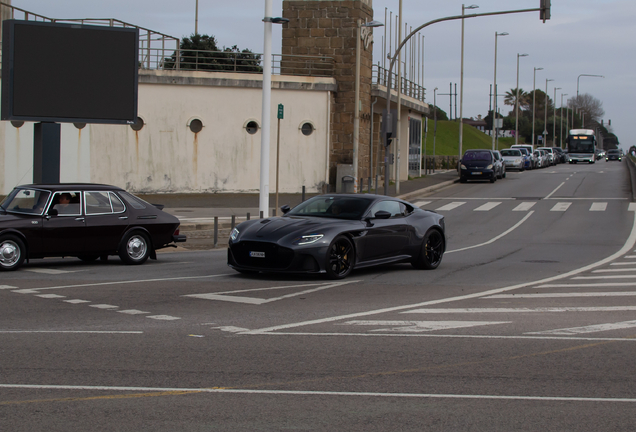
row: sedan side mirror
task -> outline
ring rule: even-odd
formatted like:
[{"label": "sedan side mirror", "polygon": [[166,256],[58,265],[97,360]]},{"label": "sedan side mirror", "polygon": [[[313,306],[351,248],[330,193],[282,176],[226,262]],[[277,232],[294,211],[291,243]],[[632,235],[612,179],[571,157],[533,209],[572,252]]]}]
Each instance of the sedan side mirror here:
[{"label": "sedan side mirror", "polygon": [[287,214],[291,209],[289,205],[283,205],[282,207],[281,205],[281,210],[283,214]]},{"label": "sedan side mirror", "polygon": [[47,214],[49,216],[58,216],[58,210],[53,208],[50,208]]}]

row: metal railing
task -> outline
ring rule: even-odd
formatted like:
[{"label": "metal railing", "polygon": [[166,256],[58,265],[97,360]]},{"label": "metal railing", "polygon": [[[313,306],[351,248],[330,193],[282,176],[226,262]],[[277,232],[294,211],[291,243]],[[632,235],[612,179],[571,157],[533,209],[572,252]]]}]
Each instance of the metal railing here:
[{"label": "metal railing", "polygon": [[[400,84],[400,88],[403,95],[419,100],[423,102],[425,99],[426,91],[425,87],[419,85],[414,82],[409,80],[405,77],[401,77]],[[379,65],[372,65],[372,82],[376,85],[387,87],[389,77],[388,76],[388,70]],[[391,86],[393,92],[398,88],[397,83],[397,73],[393,72],[391,74]]]}]

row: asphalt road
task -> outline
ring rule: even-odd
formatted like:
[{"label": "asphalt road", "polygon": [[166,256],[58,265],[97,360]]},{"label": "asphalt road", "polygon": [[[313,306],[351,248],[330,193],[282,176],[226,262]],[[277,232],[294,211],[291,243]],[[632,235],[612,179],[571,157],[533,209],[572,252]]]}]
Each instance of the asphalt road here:
[{"label": "asphalt road", "polygon": [[335,282],[308,276],[242,276],[226,267],[226,250],[167,252],[142,266],[124,266],[116,259],[86,265],[75,259],[35,261],[15,272],[3,274],[0,289],[0,431],[203,431],[302,430],[577,431],[632,430],[636,421],[635,357],[636,351],[636,221],[625,162],[600,162],[593,165],[564,165],[522,173],[510,172],[503,181],[453,185],[430,196],[416,197],[412,202],[445,215],[449,242],[441,267],[434,271],[418,271],[405,264],[355,271],[347,280]]}]

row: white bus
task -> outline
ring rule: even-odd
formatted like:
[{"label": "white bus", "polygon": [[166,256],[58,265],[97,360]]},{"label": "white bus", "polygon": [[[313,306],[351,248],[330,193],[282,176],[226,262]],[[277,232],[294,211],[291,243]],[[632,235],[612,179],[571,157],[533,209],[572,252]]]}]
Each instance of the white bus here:
[{"label": "white bus", "polygon": [[568,148],[568,160],[570,164],[580,162],[595,163],[596,157],[596,137],[593,130],[585,129],[571,129],[566,140]]}]

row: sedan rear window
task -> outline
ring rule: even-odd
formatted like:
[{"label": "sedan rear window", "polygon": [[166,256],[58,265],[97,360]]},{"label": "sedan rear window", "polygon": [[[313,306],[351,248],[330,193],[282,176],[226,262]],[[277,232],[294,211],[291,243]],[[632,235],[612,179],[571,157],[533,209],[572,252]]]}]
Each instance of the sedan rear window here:
[{"label": "sedan rear window", "polygon": [[521,152],[518,150],[502,150],[501,152],[503,156],[521,156]]}]

